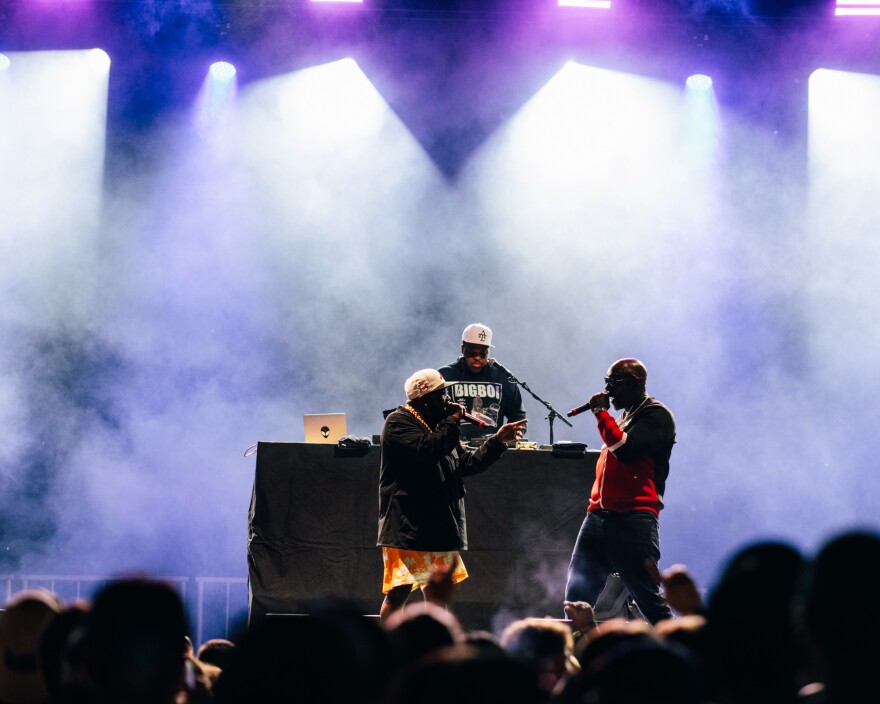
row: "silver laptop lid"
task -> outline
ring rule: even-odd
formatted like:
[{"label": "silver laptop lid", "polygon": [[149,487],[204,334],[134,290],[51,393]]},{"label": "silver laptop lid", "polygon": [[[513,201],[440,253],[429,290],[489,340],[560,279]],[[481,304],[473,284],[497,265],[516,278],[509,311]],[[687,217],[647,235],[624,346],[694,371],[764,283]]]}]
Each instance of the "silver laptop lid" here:
[{"label": "silver laptop lid", "polygon": [[331,413],[327,414],[307,414],[303,415],[305,443],[336,444],[340,437],[347,435],[346,417],[344,413]]}]

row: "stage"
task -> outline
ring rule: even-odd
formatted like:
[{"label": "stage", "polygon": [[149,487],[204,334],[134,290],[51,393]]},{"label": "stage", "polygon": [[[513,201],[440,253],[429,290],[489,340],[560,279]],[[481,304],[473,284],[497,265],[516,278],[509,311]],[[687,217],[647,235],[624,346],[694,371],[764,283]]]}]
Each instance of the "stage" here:
[{"label": "stage", "polygon": [[[325,595],[354,600],[368,613],[377,613],[381,600],[381,552],[377,545],[379,447],[369,447],[362,456],[340,456],[335,444],[259,443],[253,494],[249,515],[248,557],[251,619],[270,613],[295,613],[307,611],[310,603]],[[584,515],[598,452],[588,451],[582,459],[560,458],[545,450],[509,450],[485,473],[465,479],[469,549],[462,554],[470,577],[457,587],[451,607],[467,629],[494,629],[501,623],[525,616],[563,617],[561,605],[569,556]]]}]

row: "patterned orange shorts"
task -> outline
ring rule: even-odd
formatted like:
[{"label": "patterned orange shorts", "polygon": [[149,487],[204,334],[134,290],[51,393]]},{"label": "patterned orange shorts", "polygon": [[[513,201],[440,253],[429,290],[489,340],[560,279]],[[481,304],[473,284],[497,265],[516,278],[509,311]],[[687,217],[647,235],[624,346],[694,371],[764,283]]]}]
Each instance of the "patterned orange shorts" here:
[{"label": "patterned orange shorts", "polygon": [[384,567],[383,582],[383,594],[390,592],[393,588],[408,584],[412,585],[412,591],[423,587],[428,583],[434,569],[440,567],[453,567],[452,579],[454,583],[459,583],[469,576],[458,551],[440,552],[413,551],[390,547],[383,547],[382,551]]}]

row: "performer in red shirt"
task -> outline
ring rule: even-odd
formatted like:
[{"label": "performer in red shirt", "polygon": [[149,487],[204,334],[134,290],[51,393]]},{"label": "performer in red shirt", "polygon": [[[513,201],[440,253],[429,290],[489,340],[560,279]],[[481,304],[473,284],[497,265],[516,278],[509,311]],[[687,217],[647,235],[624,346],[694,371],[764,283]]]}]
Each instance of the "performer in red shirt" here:
[{"label": "performer in red shirt", "polygon": [[[647,370],[640,360],[629,358],[616,361],[609,369],[605,378],[605,390],[590,397],[590,409],[595,415],[603,445],[598,461],[587,514],[576,541],[570,563],[565,595],[566,603],[585,601],[594,605],[610,573],[617,572],[641,611],[652,624],[672,615],[660,592],[658,562],[660,557],[659,538],[659,519],[669,468],[669,459],[675,439],[675,420],[669,409],[646,393]],[[615,419],[609,412],[609,404],[623,413]]]}]

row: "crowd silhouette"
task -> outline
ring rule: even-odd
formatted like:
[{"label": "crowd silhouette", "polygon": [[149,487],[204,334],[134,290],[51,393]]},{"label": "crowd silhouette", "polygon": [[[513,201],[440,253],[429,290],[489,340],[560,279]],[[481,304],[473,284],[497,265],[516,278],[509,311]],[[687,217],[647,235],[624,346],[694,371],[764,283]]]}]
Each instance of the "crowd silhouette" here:
[{"label": "crowd silhouette", "polygon": [[[665,597],[676,616],[651,627],[646,621],[614,619],[598,622],[590,603],[566,603],[566,620],[535,616],[514,621],[499,634],[466,630],[455,616],[455,604],[413,603],[385,620],[365,616],[357,605],[331,598],[317,598],[306,614],[263,617],[229,640],[214,639],[193,647],[181,598],[170,585],[145,578],[125,578],[108,583],[91,601],[66,604],[47,590],[27,590],[12,596],[0,618],[0,704],[266,704],[297,703],[429,704],[506,702],[528,704],[846,704],[880,701],[878,654],[880,609],[870,593],[880,573],[880,534],[865,530],[836,534],[810,558],[788,543],[770,541],[746,545],[731,556],[706,598],[685,567],[675,566],[660,574]],[[437,574],[441,587],[449,575]]]}]

